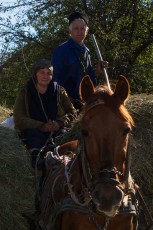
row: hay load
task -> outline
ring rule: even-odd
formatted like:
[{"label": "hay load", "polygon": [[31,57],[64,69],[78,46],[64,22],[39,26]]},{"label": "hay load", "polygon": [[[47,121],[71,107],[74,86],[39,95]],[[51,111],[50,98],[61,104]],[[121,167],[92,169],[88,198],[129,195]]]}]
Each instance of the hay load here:
[{"label": "hay load", "polygon": [[23,216],[30,216],[34,211],[35,190],[34,173],[32,170],[29,156],[21,142],[15,132],[9,129],[0,126],[0,187],[0,229],[15,230],[28,230],[28,224],[27,219]]},{"label": "hay load", "polygon": [[140,186],[140,189],[147,205],[153,217],[153,95],[135,95],[130,97],[130,99],[127,106],[133,117],[135,121],[136,127],[133,131],[133,138],[131,142],[131,150],[132,160],[131,171],[136,183]]}]

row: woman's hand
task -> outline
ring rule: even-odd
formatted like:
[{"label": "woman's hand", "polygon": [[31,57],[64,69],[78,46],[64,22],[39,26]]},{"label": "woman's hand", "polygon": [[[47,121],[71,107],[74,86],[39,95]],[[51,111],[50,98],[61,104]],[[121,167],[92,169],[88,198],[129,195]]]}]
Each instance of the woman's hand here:
[{"label": "woman's hand", "polygon": [[52,128],[54,131],[58,131],[60,128],[60,126],[58,122],[54,121],[52,121],[51,124]]},{"label": "woman's hand", "polygon": [[59,130],[60,128],[60,126],[58,122],[54,121],[48,121],[48,122],[42,125],[40,129],[42,132],[55,132]]}]

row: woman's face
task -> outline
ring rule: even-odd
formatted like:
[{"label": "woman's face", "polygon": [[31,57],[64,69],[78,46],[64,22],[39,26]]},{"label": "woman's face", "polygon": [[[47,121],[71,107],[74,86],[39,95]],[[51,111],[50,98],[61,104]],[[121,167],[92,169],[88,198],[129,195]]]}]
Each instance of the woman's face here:
[{"label": "woman's face", "polygon": [[76,19],[70,24],[69,28],[69,32],[74,41],[79,44],[82,44],[88,32],[88,28],[84,20],[82,19]]},{"label": "woman's face", "polygon": [[52,74],[50,69],[46,68],[38,70],[38,72],[36,74],[36,81],[37,79],[36,84],[39,85],[44,86],[48,86],[48,85],[52,79]]}]

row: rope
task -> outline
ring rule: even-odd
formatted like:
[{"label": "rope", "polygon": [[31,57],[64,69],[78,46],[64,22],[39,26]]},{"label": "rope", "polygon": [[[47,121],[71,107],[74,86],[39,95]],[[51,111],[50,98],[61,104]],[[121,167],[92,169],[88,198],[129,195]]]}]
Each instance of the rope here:
[{"label": "rope", "polygon": [[[70,181],[68,170],[68,166],[66,164],[65,167],[65,176],[67,181],[67,185],[69,189],[70,193],[70,195],[72,199],[76,204],[81,206],[84,207],[88,205],[91,199],[89,192],[88,194],[88,199],[84,199],[86,200],[82,203],[80,202],[75,193],[76,192],[73,192],[72,188],[73,186]],[[79,154],[78,152],[77,154]]]}]

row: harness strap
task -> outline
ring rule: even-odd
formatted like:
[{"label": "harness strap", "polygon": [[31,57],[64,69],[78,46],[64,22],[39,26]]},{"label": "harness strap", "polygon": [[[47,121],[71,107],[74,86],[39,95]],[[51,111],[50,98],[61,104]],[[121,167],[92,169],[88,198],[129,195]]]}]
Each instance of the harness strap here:
[{"label": "harness strap", "polygon": [[[58,215],[64,212],[68,211],[72,211],[81,212],[81,213],[90,215],[90,210],[89,205],[83,206],[81,206],[75,203],[71,198],[72,197],[66,197],[59,202],[53,205],[50,210],[50,215],[48,219],[48,223],[51,223],[50,230],[54,230],[55,228],[55,222]],[[129,200],[128,204],[126,207],[122,205],[122,206],[119,211],[119,215],[131,214],[132,215],[136,217],[136,209],[134,204],[131,203],[133,202]],[[47,227],[43,219],[40,219],[39,221],[39,225],[45,229]]]},{"label": "harness strap", "polygon": [[132,199],[127,196],[129,195],[125,196],[127,197],[127,203],[125,203],[123,202],[119,210],[119,214],[125,214],[127,213],[130,214],[128,213],[132,214],[137,215],[137,213],[136,204],[133,204],[133,203]]},{"label": "harness strap", "polygon": [[[72,211],[81,212],[87,214],[89,214],[89,211],[88,206],[80,206],[75,203],[70,197],[66,197],[68,198],[65,198],[59,202],[55,205],[52,206],[50,210],[50,215],[48,219],[48,223],[51,223],[50,230],[55,230],[55,223],[57,216],[63,212],[68,211]],[[40,219],[39,221],[39,225],[42,227],[46,227],[43,219]]]}]

